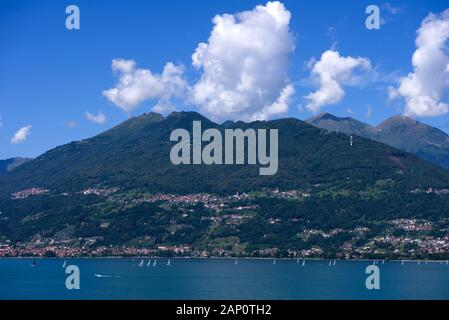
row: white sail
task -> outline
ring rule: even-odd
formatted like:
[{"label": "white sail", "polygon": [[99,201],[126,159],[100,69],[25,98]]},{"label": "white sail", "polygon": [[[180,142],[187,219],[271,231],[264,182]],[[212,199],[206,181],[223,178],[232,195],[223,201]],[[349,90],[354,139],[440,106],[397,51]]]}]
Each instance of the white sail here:
[{"label": "white sail", "polygon": [[156,258],[153,263],[153,267],[155,267],[157,263],[157,262]]},{"label": "white sail", "polygon": [[305,266],[305,258],[302,263],[302,266]]},{"label": "white sail", "polygon": [[171,262],[171,260],[170,258],[167,262],[167,266],[170,266]]},{"label": "white sail", "polygon": [[149,259],[146,266],[149,267],[151,266],[151,259]]},{"label": "white sail", "polygon": [[62,268],[66,268],[67,262],[66,264],[66,260],[64,260],[62,267]]},{"label": "white sail", "polygon": [[273,265],[276,264],[276,259],[273,260]]},{"label": "white sail", "polygon": [[334,259],[333,266],[337,265],[336,264],[336,259]]},{"label": "white sail", "polygon": [[142,267],[144,264],[144,260],[142,259],[139,264],[139,267]]}]

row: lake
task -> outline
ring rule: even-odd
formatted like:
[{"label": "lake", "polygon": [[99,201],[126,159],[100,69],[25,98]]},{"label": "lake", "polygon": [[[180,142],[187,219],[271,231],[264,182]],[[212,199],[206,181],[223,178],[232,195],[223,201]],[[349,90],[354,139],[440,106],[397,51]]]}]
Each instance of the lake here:
[{"label": "lake", "polygon": [[373,261],[336,261],[335,265],[329,266],[329,261],[321,260],[306,260],[305,265],[295,260],[277,260],[274,265],[272,259],[239,259],[236,265],[234,259],[171,259],[171,264],[167,267],[167,259],[157,259],[156,266],[147,266],[147,258],[143,266],[139,267],[140,259],[115,258],[101,259],[67,259],[67,265],[76,265],[80,271],[80,290],[67,290],[65,283],[68,276],[65,272],[62,259],[36,259],[36,266],[32,266],[33,259],[2,258],[0,262],[0,299],[170,299],[182,300],[199,299],[295,299],[449,299],[449,265],[432,262],[426,263],[389,261],[377,263],[380,270],[380,290],[368,290],[365,286],[365,280],[369,275],[365,273],[366,266],[373,265]]}]

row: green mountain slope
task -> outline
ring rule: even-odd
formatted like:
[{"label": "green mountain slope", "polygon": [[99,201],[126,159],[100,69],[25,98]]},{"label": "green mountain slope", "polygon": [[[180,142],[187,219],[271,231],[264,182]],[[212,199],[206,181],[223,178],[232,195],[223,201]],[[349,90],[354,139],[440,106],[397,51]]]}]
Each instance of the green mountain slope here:
[{"label": "green mountain slope", "polygon": [[449,169],[449,136],[439,129],[426,125],[408,117],[400,116],[395,116],[383,122],[375,128],[375,139],[382,142],[414,154],[420,157],[443,167]]},{"label": "green mountain slope", "polygon": [[350,178],[362,185],[367,185],[378,179],[393,178],[403,187],[407,189],[430,185],[437,187],[445,186],[449,177],[449,173],[420,160],[409,154],[378,143],[360,138],[356,139],[352,148],[346,135],[322,131],[296,119],[287,119],[247,124],[240,122],[231,125],[227,128],[275,128],[279,130],[279,170],[275,176],[259,176],[258,166],[240,165],[187,165],[175,166],[170,162],[169,153],[172,145],[169,141],[170,132],[177,128],[192,129],[192,120],[201,120],[203,129],[213,127],[222,128],[196,113],[173,113],[165,119],[152,115],[146,115],[129,120],[115,128],[90,139],[70,143],[52,150],[9,173],[0,179],[0,194],[4,197],[21,190],[34,187],[39,187],[60,192],[75,192],[86,188],[98,186],[117,187],[121,189],[146,188],[151,191],[183,193],[190,192],[209,192],[230,193],[268,187],[287,189],[301,188],[316,184],[335,184],[342,183]]}]

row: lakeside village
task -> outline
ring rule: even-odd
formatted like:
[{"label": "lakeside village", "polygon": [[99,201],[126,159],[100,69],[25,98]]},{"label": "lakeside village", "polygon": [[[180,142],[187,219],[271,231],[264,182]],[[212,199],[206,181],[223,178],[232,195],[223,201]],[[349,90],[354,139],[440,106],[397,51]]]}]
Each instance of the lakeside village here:
[{"label": "lakeside village", "polygon": [[[342,259],[381,258],[409,258],[421,259],[428,258],[449,259],[449,228],[443,229],[433,222],[422,219],[397,219],[386,222],[385,232],[373,236],[360,244],[357,239],[370,233],[370,229],[364,226],[358,226],[349,230],[337,228],[326,231],[315,229],[305,229],[297,235],[301,240],[316,237],[329,240],[344,233],[351,234],[354,241],[345,241],[334,255],[329,256],[318,244],[303,250],[287,250],[281,254],[280,249],[276,247],[262,249],[251,252],[236,251],[228,246],[215,246],[205,249],[198,249],[189,244],[175,245],[158,244],[152,247],[118,246],[97,246],[98,237],[71,239],[50,239],[35,237],[31,242],[11,244],[9,239],[0,239],[0,257],[152,257],[156,256],[163,257],[256,257],[303,258],[307,259],[332,257]],[[281,191],[274,189],[248,193],[240,193],[224,197],[208,194],[175,195],[171,194],[156,194],[122,199],[118,202],[134,205],[159,202],[166,206],[189,206],[201,203],[206,208],[217,214],[206,217],[214,226],[229,226],[236,227],[248,221],[252,216],[245,213],[257,210],[257,205],[248,205],[249,201],[258,197],[267,197],[291,200],[303,200],[313,196],[309,193],[297,190]],[[17,200],[46,195],[52,192],[42,188],[32,188],[11,194],[11,199]],[[88,188],[77,193],[84,196],[93,195],[105,198],[118,192],[118,188]],[[449,194],[449,189],[439,190],[429,188],[425,190],[413,189],[412,194],[422,193]],[[282,224],[282,219],[273,217],[266,220],[269,225]],[[99,228],[108,228],[107,223],[103,223]],[[437,235],[431,232],[440,227]],[[183,217],[188,216],[188,211],[184,211]],[[449,219],[442,225],[449,226]],[[243,202],[247,205],[235,205]],[[65,197],[71,195],[64,192]]]}]

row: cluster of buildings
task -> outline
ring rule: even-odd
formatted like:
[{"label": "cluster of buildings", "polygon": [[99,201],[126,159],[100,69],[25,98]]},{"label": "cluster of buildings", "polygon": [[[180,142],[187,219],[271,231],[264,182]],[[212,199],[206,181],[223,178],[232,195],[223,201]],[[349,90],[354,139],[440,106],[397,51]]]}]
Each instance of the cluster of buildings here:
[{"label": "cluster of buildings", "polygon": [[11,198],[15,200],[29,198],[27,197],[43,195],[48,193],[50,191],[49,190],[42,188],[32,188],[28,189],[16,192],[11,195]]},{"label": "cluster of buildings", "polygon": [[[39,187],[34,187],[36,188],[32,188],[16,192],[11,194],[11,199],[15,200],[24,199],[29,197],[42,195],[47,194],[51,191],[47,189]],[[88,188],[77,193],[87,195],[94,195],[104,197],[109,196],[109,195],[118,191],[118,188]],[[63,195],[67,196],[71,194],[64,191]]]},{"label": "cluster of buildings", "polygon": [[[160,246],[157,248],[141,248],[121,246],[121,247],[110,246],[88,247],[76,247],[66,246],[44,245],[40,246],[30,245],[24,245],[12,246],[8,244],[0,244],[0,257],[82,257],[86,256],[93,257],[104,257],[115,256],[119,257],[130,256],[148,256],[157,255],[165,252],[166,253],[178,255],[190,255],[193,251],[191,245],[169,246]],[[196,256],[203,256],[204,252],[194,252]]]},{"label": "cluster of buildings", "polygon": [[267,195],[276,197],[277,198],[282,198],[289,199],[302,197],[303,198],[307,198],[311,197],[311,194],[306,192],[298,191],[300,190],[281,191],[277,189],[273,189],[275,190],[268,191],[268,193]]},{"label": "cluster of buildings", "polygon": [[[160,201],[165,202],[170,205],[187,205],[204,204],[204,207],[213,211],[219,211],[227,208],[229,203],[234,201],[239,201],[252,198],[249,194],[243,193],[238,193],[234,195],[223,197],[215,195],[201,193],[199,194],[182,195],[166,194],[158,194],[147,196],[143,198],[137,199],[132,200],[133,203],[138,203],[147,202],[152,203]],[[244,210],[255,209],[257,206],[239,206],[232,209],[239,210]]]},{"label": "cluster of buildings", "polygon": [[406,231],[430,231],[432,228],[432,223],[428,221],[423,220],[411,219],[397,219],[392,221],[392,224],[398,229],[402,229]]},{"label": "cluster of buildings", "polygon": [[117,192],[118,190],[118,188],[89,188],[79,192],[80,194],[87,195],[94,195],[102,197],[106,197],[113,193]]},{"label": "cluster of buildings", "polygon": [[449,253],[449,237],[438,237],[424,236],[417,238],[413,238],[406,236],[397,237],[393,236],[383,236],[374,238],[376,242],[386,243],[391,245],[396,248],[394,252],[400,252],[401,248],[405,248],[406,251],[411,254],[416,254],[418,253],[425,254]]},{"label": "cluster of buildings", "polygon": [[[132,202],[136,204],[138,203],[147,202],[152,203],[160,201],[175,205],[193,205],[201,203],[204,204],[205,208],[215,211],[220,211],[229,207],[229,203],[253,199],[257,196],[253,194],[243,192],[228,196],[221,196],[203,193],[186,195],[164,194],[156,194],[137,199],[133,199]],[[296,190],[286,191],[279,191],[277,188],[272,190],[259,191],[257,194],[258,198],[262,196],[289,199],[302,197],[305,198],[312,196],[308,193]],[[254,205],[249,206],[241,206],[233,207],[234,210],[253,210],[258,207]]]},{"label": "cluster of buildings", "polygon": [[[342,247],[343,253],[346,258],[357,256],[364,257],[374,255],[405,257],[441,255],[449,256],[449,236],[441,237],[423,236],[418,238],[406,236],[395,236],[387,235],[385,236],[378,236],[362,246],[358,247],[349,242],[345,242]],[[384,246],[387,245],[388,249]],[[379,244],[383,244],[380,247]]]},{"label": "cluster of buildings", "polygon": [[[255,198],[255,195],[243,192],[228,196],[223,197],[215,195],[202,193],[186,195],[164,194],[157,194],[131,200],[133,203],[152,202],[162,201],[171,204],[184,204],[189,205],[203,203],[206,208],[214,210],[222,209],[226,203],[233,201],[241,201]],[[268,189],[257,192],[257,196],[262,196],[289,199],[296,198],[307,198],[311,196],[311,194],[297,190],[283,191],[276,189]],[[37,187],[16,192],[11,195],[11,199],[23,199],[32,196],[36,196],[49,193],[49,190]],[[79,194],[86,195],[94,195],[104,197],[106,197],[113,193],[117,192],[119,188],[103,188],[91,187],[78,192]],[[240,206],[237,210],[242,210],[246,208]],[[62,195],[71,195],[66,192]]]},{"label": "cluster of buildings", "polygon": [[66,247],[46,246],[42,246],[26,245],[20,246],[0,245],[0,257],[31,257],[29,256],[38,257],[50,256],[65,257],[72,257],[83,256],[88,254],[88,250],[82,248],[76,247]]},{"label": "cluster of buildings", "polygon": [[329,238],[333,237],[338,234],[342,232],[344,232],[344,230],[340,228],[336,228],[327,232],[321,230],[311,229],[307,229],[302,232],[299,236],[306,239],[313,235],[318,235],[323,237],[324,238]]},{"label": "cluster of buildings", "polygon": [[442,194],[449,194],[449,189],[438,189],[430,187],[429,188],[425,190],[423,189],[415,189],[411,191],[411,193],[416,194],[420,193],[433,194],[431,193],[439,195]]}]

